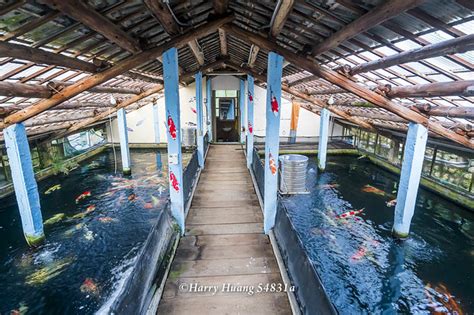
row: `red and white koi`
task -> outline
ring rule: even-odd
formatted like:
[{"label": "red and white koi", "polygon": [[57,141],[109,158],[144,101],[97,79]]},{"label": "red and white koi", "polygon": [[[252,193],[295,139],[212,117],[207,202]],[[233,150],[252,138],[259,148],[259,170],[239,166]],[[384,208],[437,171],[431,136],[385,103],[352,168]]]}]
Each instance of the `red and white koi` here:
[{"label": "red and white koi", "polygon": [[276,163],[271,153],[269,155],[269,167],[271,171],[272,174],[275,175],[277,171],[277,168]]},{"label": "red and white koi", "polygon": [[84,192],[77,197],[76,198],[75,200],[76,204],[79,203],[79,202],[87,197],[90,197],[91,196],[91,192],[90,191],[86,191]]},{"label": "red and white koi", "polygon": [[336,219],[347,219],[351,217],[353,217],[361,213],[366,209],[364,208],[357,210],[352,210],[336,216]]},{"label": "red and white koi", "polygon": [[171,116],[172,115],[168,115],[168,129],[169,133],[173,140],[175,140],[177,135],[176,132],[177,131],[176,128],[175,124]]},{"label": "red and white koi", "polygon": [[275,116],[278,116],[279,110],[279,105],[277,99],[272,94],[271,101],[271,109]]},{"label": "red and white koi", "polygon": [[170,181],[174,190],[177,192],[179,192],[180,189],[178,181],[175,175],[171,170],[170,172],[170,176],[169,174]]},{"label": "red and white koi", "polygon": [[95,205],[91,205],[86,208],[86,212],[85,213],[87,214],[95,210],[96,208],[96,206]]},{"label": "red and white koi", "polygon": [[253,127],[251,123],[249,121],[248,124],[248,130],[251,135],[253,132]]}]

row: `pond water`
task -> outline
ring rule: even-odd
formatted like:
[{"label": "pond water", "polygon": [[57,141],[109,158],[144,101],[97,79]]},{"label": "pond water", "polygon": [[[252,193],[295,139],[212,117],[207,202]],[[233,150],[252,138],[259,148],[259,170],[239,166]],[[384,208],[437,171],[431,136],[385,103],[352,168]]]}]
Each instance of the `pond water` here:
[{"label": "pond water", "polygon": [[[106,151],[94,157],[66,175],[53,176],[38,183],[43,217],[45,224],[46,242],[37,249],[29,249],[22,234],[20,218],[14,195],[1,199],[0,210],[0,282],[2,286],[0,293],[0,313],[5,314],[14,311],[18,314],[57,314],[92,313],[98,310],[117,288],[117,284],[126,276],[149,232],[166,203],[168,192],[167,168],[166,155],[155,150],[131,150],[132,176],[122,176],[119,151],[117,153],[118,169],[115,174],[115,160],[112,151]],[[183,155],[183,160],[188,160],[190,155]]]},{"label": "pond water", "polygon": [[[309,258],[318,272],[329,297],[341,314],[377,313],[390,314],[399,313],[474,314],[474,214],[424,189],[419,190],[409,239],[400,242],[392,238],[391,233],[398,177],[366,161],[352,157],[331,156],[325,173],[318,174],[315,158],[311,156],[308,170],[307,187],[311,193],[307,195],[297,195],[282,198],[289,216],[302,240]],[[343,219],[336,217],[350,210],[362,210],[359,214]]]}]

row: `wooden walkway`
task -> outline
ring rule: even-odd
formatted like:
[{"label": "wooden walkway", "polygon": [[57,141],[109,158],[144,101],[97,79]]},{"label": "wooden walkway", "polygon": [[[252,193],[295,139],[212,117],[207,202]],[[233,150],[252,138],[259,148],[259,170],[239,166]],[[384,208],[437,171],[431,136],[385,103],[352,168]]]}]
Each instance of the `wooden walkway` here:
[{"label": "wooden walkway", "polygon": [[[268,237],[263,232],[262,213],[246,165],[246,161],[240,145],[212,145],[209,151],[205,168],[201,176],[186,223],[187,231],[179,244],[158,310],[159,314],[292,314],[286,293],[256,293],[252,295],[240,292],[229,292],[232,284],[236,288],[245,289],[252,285],[256,291],[259,284],[283,283],[275,257]],[[208,292],[196,292],[205,288]]]}]

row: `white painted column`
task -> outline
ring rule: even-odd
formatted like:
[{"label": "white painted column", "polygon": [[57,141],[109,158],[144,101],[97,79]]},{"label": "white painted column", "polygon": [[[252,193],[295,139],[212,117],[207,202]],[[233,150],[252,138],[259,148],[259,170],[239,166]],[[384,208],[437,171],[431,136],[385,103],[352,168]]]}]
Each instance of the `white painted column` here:
[{"label": "white painted column", "polygon": [[248,93],[247,98],[247,110],[248,116],[247,121],[248,119],[247,134],[247,165],[250,169],[253,161],[254,141],[254,132],[253,128],[254,122],[254,79],[251,75],[247,75],[247,89]]},{"label": "white painted column", "polygon": [[245,105],[246,104],[245,99],[245,81],[241,79],[238,81],[240,81],[239,98],[240,118],[241,125],[240,138],[240,143],[244,143],[246,139],[246,131],[247,125]]},{"label": "white painted column", "polygon": [[24,125],[21,122],[10,126],[4,129],[4,139],[8,156],[16,199],[19,209],[22,224],[23,232],[27,242],[31,246],[39,245],[44,239],[43,223],[38,190],[34,174],[29,145]]},{"label": "white painted column", "polygon": [[156,100],[155,103],[153,105],[153,123],[154,135],[154,139],[156,144],[159,144],[161,140],[160,139],[160,125],[159,114],[159,110],[158,105]]},{"label": "white painted column", "polygon": [[212,100],[211,77],[207,75],[206,82],[206,99],[207,113],[207,117],[206,121],[207,121],[208,141],[211,142],[213,141],[212,119],[213,115],[212,110]]},{"label": "white painted column", "polygon": [[420,124],[413,123],[409,123],[409,127],[406,140],[397,197],[397,203],[395,208],[394,223],[392,232],[395,237],[402,238],[408,237],[411,221],[413,216],[416,203],[417,193],[421,177],[426,145],[428,137],[428,132],[427,128]]},{"label": "white painted column", "polygon": [[202,73],[198,72],[195,76],[196,96],[196,102],[197,124],[197,150],[199,167],[202,169],[204,168],[204,142],[203,119],[203,107],[202,84]]},{"label": "white painted column", "polygon": [[128,132],[126,118],[126,113],[124,108],[122,108],[117,111],[117,120],[119,132],[120,146],[121,155],[122,167],[123,174],[127,175],[131,174],[131,170],[130,155],[128,139]]},{"label": "white painted column", "polygon": [[319,170],[324,171],[326,164],[327,148],[329,132],[329,127],[330,111],[325,108],[323,108],[320,113],[320,130],[318,148],[318,166]]}]

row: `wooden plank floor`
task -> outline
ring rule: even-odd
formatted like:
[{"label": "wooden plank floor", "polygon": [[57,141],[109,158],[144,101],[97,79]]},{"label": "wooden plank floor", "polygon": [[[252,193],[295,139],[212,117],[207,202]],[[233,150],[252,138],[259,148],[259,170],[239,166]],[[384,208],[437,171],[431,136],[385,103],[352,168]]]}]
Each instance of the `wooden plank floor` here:
[{"label": "wooden plank floor", "polygon": [[[159,314],[292,314],[286,293],[260,293],[252,295],[240,292],[229,292],[230,284],[236,287],[254,286],[256,291],[258,284],[283,283],[273,251],[268,237],[263,232],[262,215],[249,173],[246,167],[246,161],[240,145],[212,145],[209,151],[205,168],[201,176],[186,223],[187,231],[179,244],[158,310]],[[208,288],[217,285],[216,292],[196,292],[200,286]]]}]

